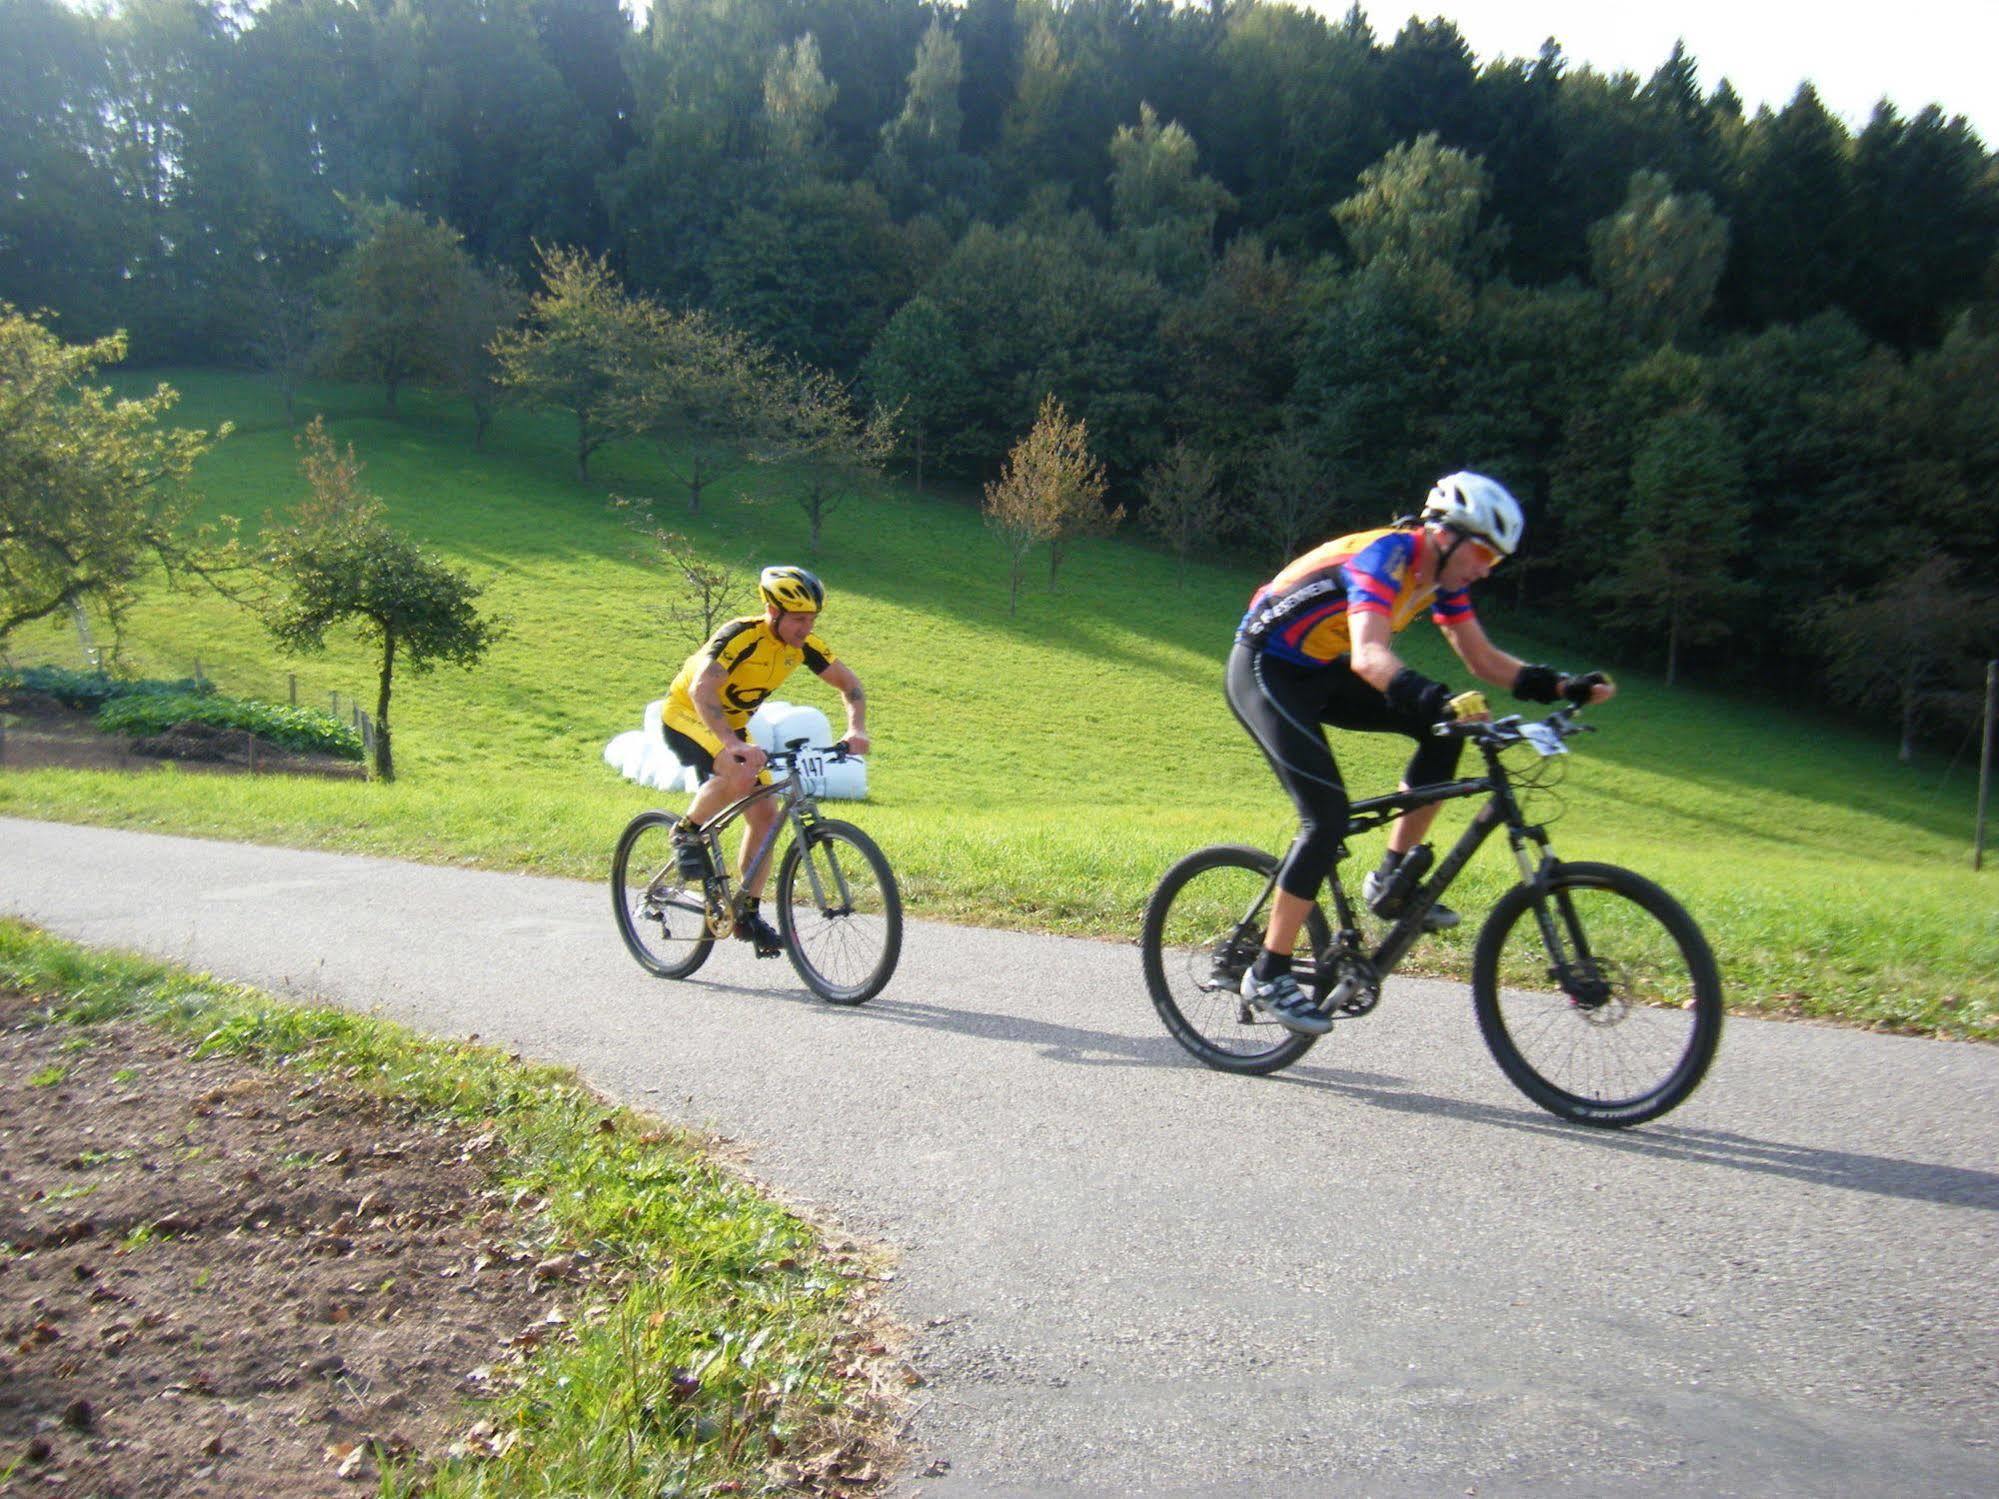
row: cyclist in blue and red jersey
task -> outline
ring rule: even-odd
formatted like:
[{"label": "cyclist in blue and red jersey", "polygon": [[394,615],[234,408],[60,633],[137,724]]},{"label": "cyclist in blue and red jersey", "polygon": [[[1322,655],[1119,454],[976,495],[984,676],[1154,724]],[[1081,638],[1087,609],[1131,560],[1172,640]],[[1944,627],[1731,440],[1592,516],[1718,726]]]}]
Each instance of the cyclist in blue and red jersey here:
[{"label": "cyclist in blue and red jersey", "polygon": [[[1616,687],[1597,673],[1572,678],[1505,653],[1488,639],[1472,607],[1468,589],[1517,549],[1524,529],[1520,507],[1503,485],[1481,474],[1460,471],[1437,482],[1417,519],[1332,540],[1294,559],[1251,597],[1229,660],[1226,680],[1229,705],[1262,750],[1299,811],[1301,827],[1282,864],[1262,952],[1241,983],[1242,996],[1294,1031],[1322,1034],[1332,1023],[1291,977],[1292,956],[1300,929],[1342,845],[1350,800],[1322,726],[1407,735],[1417,743],[1402,780],[1404,789],[1452,779],[1463,741],[1432,732],[1439,722],[1488,718],[1484,697],[1476,690],[1460,693],[1405,666],[1393,649],[1393,637],[1426,610],[1473,677],[1528,701],[1605,701]],[[1393,899],[1391,880],[1401,862],[1421,841],[1440,808],[1436,804],[1405,813],[1392,827],[1382,865],[1364,880],[1363,896],[1383,911]],[[1457,914],[1438,904],[1425,921],[1432,930],[1457,924]]]}]

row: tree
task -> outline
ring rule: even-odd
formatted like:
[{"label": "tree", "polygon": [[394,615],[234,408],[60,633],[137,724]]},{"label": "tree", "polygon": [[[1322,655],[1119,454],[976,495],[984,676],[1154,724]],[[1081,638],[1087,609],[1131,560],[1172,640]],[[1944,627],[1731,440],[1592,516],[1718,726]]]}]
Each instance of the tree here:
[{"label": "tree", "polygon": [[1178,558],[1178,581],[1184,589],[1187,560],[1196,548],[1213,541],[1226,510],[1218,485],[1218,466],[1210,455],[1177,440],[1162,460],[1146,471],[1144,489],[1147,502],[1146,519],[1152,529],[1166,541]]},{"label": "tree", "polygon": [[537,247],[542,289],[529,300],[524,328],[503,333],[493,343],[502,385],[518,391],[528,402],[569,412],[576,421],[575,457],[578,483],[587,482],[589,457],[601,446],[624,433],[615,419],[629,393],[630,376],[657,353],[663,316],[652,302],[626,294],[603,259],[577,249]]},{"label": "tree", "polygon": [[961,47],[935,16],[918,45],[901,113],[880,128],[880,148],[869,172],[898,217],[923,212],[942,213],[955,218],[982,207],[985,194],[984,163],[960,150],[963,116],[959,100],[965,79]]},{"label": "tree", "polygon": [[902,306],[883,331],[862,367],[862,381],[880,405],[900,413],[900,430],[914,462],[915,486],[921,491],[927,457],[951,458],[960,444],[981,396],[954,328],[935,302],[921,294]]},{"label": "tree", "polygon": [[410,671],[422,676],[440,664],[473,667],[503,634],[502,626],[475,610],[483,588],[388,526],[382,503],[360,487],[361,466],[351,446],[340,452],[317,417],[300,437],[301,466],[310,494],[292,510],[288,524],[266,528],[264,564],[277,592],[264,604],[265,625],[282,650],[296,654],[322,651],[329,626],[350,623],[365,641],[381,650],[375,718],[375,776],[384,782],[394,780],[390,710],[393,679],[399,656]]},{"label": "tree", "polygon": [[1610,553],[1591,592],[1602,602],[1611,618],[1652,632],[1665,643],[1666,686],[1675,685],[1684,649],[1729,635],[1728,607],[1751,591],[1731,570],[1748,541],[1740,448],[1718,418],[1701,408],[1682,407],[1653,423],[1631,467],[1631,500],[1624,524],[1612,538],[1596,538],[1599,558],[1608,540]]},{"label": "tree", "polygon": [[21,625],[79,608],[95,609],[118,630],[138,581],[157,565],[172,579],[185,572],[222,584],[236,561],[227,522],[213,529],[183,530],[194,496],[185,488],[196,460],[231,429],[226,423],[214,433],[158,426],[179,396],[163,383],[146,399],[117,399],[108,388],[87,385],[98,367],[124,357],[123,335],[66,346],[47,327],[0,301],[0,643]]},{"label": "tree", "polygon": [[282,283],[268,265],[259,265],[249,298],[247,351],[254,366],[267,372],[277,383],[284,402],[287,426],[297,424],[296,401],[298,390],[314,368],[324,362],[318,335],[323,313],[316,298],[305,288]]},{"label": "tree", "polygon": [[1250,507],[1256,535],[1273,545],[1280,560],[1298,555],[1307,536],[1326,525],[1334,502],[1331,472],[1297,433],[1285,432],[1270,439],[1262,447],[1255,470]]},{"label": "tree", "polygon": [[781,171],[805,175],[817,170],[823,160],[826,117],[838,93],[838,86],[829,81],[822,70],[818,42],[810,31],[791,43],[780,45],[765,74],[763,92],[768,146]]},{"label": "tree", "polygon": [[336,375],[383,384],[388,415],[396,416],[398,391],[404,384],[452,378],[455,352],[453,319],[468,297],[468,280],[476,273],[455,229],[393,204],[356,210],[366,236],[341,258],[331,279],[323,319],[325,360]]},{"label": "tree", "polygon": [[1077,536],[1112,529],[1122,517],[1122,510],[1106,509],[1107,482],[1102,464],[1090,454],[1086,422],[1071,419],[1059,401],[1051,395],[1043,398],[1035,425],[1010,451],[999,479],[985,485],[983,508],[990,528],[1001,537],[1009,558],[1009,613],[1017,612],[1017,599],[1026,556],[1036,542],[1047,541],[1051,548],[1050,586],[1054,589],[1063,545]]},{"label": "tree", "polygon": [[1296,378],[1303,314],[1298,273],[1289,263],[1249,235],[1232,240],[1198,294],[1176,305],[1161,322],[1160,345],[1169,380],[1172,429],[1215,458],[1228,488],[1246,489],[1256,446],[1281,427],[1284,401]]},{"label": "tree", "polygon": [[711,485],[749,460],[748,446],[770,436],[769,428],[778,404],[777,387],[787,372],[774,353],[742,331],[701,311],[659,315],[650,356],[625,372],[611,407],[611,420],[618,428],[653,439],[666,472],[687,490],[689,514],[700,514],[703,494]]},{"label": "tree", "polygon": [[641,554],[646,561],[658,560],[668,576],[673,592],[657,613],[675,632],[686,629],[698,631],[697,642],[709,640],[723,620],[744,613],[752,598],[746,572],[707,559],[686,536],[657,525],[643,501],[613,497],[612,509],[623,512],[627,524],[644,543]]},{"label": "tree", "polygon": [[1837,696],[1864,709],[1887,708],[1897,715],[1900,759],[1904,764],[1913,759],[1915,740],[1924,723],[1977,698],[1978,667],[1999,649],[1999,597],[1963,582],[1964,561],[1931,551],[1912,567],[1859,594],[1840,594],[1821,601],[1807,612],[1807,621],[1828,668],[1825,680]]},{"label": "tree", "polygon": [[1642,171],[1633,174],[1625,203],[1617,213],[1592,225],[1589,236],[1594,281],[1607,297],[1615,315],[1639,344],[1648,347],[1683,338],[1695,330],[1709,311],[1726,262],[1729,229],[1705,193],[1673,194],[1669,180],[1660,172]]},{"label": "tree", "polygon": [[1136,263],[1156,275],[1165,286],[1186,290],[1199,284],[1213,260],[1213,238],[1218,215],[1234,206],[1234,199],[1216,181],[1196,172],[1197,151],[1193,138],[1176,121],[1162,125],[1150,104],[1142,104],[1137,127],[1120,127],[1110,144],[1113,217],[1119,241],[1130,250]]},{"label": "tree", "polygon": [[1404,266],[1435,264],[1472,280],[1482,276],[1506,241],[1504,226],[1482,224],[1491,185],[1481,161],[1442,144],[1432,132],[1397,147],[1360,175],[1360,190],[1332,210],[1356,261],[1364,267],[1383,261]]},{"label": "tree", "polygon": [[1760,113],[1743,146],[1738,177],[1727,203],[1734,245],[1720,293],[1735,323],[1752,329],[1773,322],[1797,322],[1830,305],[1847,274],[1852,251],[1849,157],[1851,142],[1844,126],[1824,109],[1810,84],[1803,84],[1781,114]]},{"label": "tree", "polygon": [[808,517],[810,551],[818,552],[825,519],[877,475],[895,445],[895,416],[879,406],[862,408],[849,384],[823,371],[797,364],[763,386],[760,457],[788,468],[790,495]]},{"label": "tree", "polygon": [[458,300],[449,310],[447,333],[452,382],[472,407],[475,423],[474,450],[482,450],[483,440],[506,388],[501,362],[495,351],[496,340],[519,321],[526,299],[517,277],[503,266],[489,273],[473,269],[460,280]]}]

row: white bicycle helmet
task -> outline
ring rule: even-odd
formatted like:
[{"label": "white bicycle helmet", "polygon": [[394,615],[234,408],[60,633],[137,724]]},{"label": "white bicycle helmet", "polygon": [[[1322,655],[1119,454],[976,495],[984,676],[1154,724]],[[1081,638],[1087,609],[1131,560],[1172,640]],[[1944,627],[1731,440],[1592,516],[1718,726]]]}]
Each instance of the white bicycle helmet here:
[{"label": "white bicycle helmet", "polygon": [[1462,470],[1440,479],[1432,489],[1420,514],[1423,521],[1438,523],[1487,543],[1502,556],[1513,556],[1525,530],[1520,505],[1502,484],[1484,475]]}]

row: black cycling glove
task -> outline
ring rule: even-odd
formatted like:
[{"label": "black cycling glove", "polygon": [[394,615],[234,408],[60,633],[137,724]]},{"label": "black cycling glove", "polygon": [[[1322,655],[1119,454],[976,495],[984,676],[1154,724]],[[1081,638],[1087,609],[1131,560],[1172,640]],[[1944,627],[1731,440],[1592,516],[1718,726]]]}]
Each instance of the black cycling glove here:
[{"label": "black cycling glove", "polygon": [[1430,723],[1440,722],[1452,716],[1450,711],[1451,689],[1442,683],[1426,677],[1411,668],[1403,667],[1389,682],[1384,694],[1390,707],[1396,712]]},{"label": "black cycling glove", "polygon": [[1551,667],[1543,664],[1523,664],[1512,687],[1513,694],[1518,700],[1545,704],[1555,702],[1561,694],[1561,674]]},{"label": "black cycling glove", "polygon": [[1591,672],[1584,675],[1569,677],[1562,687],[1562,695],[1578,705],[1588,704],[1594,687],[1603,684],[1608,680],[1603,672]]}]

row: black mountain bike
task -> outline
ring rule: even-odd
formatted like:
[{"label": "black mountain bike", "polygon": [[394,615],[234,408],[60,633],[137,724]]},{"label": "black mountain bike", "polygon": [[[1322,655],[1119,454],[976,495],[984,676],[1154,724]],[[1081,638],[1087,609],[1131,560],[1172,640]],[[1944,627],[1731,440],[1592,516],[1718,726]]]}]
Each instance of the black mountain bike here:
[{"label": "black mountain bike", "polygon": [[787,956],[810,990],[834,1004],[859,1005],[877,994],[893,974],[901,948],[902,918],[898,887],[884,854],[859,827],[820,815],[815,788],[815,757],[838,762],[849,754],[844,741],[828,750],[809,750],[803,738],[769,754],[773,779],[712,817],[702,831],[708,875],[692,882],[680,873],[675,832],[680,815],[664,811],[643,812],[626,827],[617,845],[611,876],[612,903],[623,942],[641,966],[658,977],[690,977],[709,957],[715,940],[732,936],[743,903],[724,857],[722,834],[756,801],[775,798],[782,810],[746,868],[765,868],[783,828],[790,827],[793,836],[775,875],[775,909]]},{"label": "black mountain bike", "polygon": [[[1519,793],[1549,786],[1566,740],[1584,731],[1578,707],[1566,707],[1537,722],[1511,717],[1438,729],[1471,740],[1484,754],[1487,774],[1354,802],[1347,837],[1385,825],[1407,810],[1461,798],[1488,796],[1463,836],[1426,880],[1420,864],[1387,931],[1370,947],[1336,866],[1328,879],[1333,921],[1320,902],[1307,915],[1294,968],[1299,984],[1338,1023],[1373,1011],[1385,981],[1423,932],[1425,917],[1490,833],[1505,826],[1523,879],[1497,901],[1476,939],[1472,976],[1474,1007],[1485,1042],[1507,1077],[1534,1102],[1566,1120],[1616,1128],[1655,1119],[1684,1101],[1697,1088],[1717,1049],[1723,1018],[1721,982],[1709,944],[1685,908],[1653,882],[1619,866],[1558,860],[1543,826],[1526,821]],[[1143,967],[1153,1002],[1174,1038],[1210,1067],[1266,1075],[1299,1060],[1319,1038],[1286,1030],[1239,996],[1238,985],[1260,949],[1279,862],[1272,854],[1245,846],[1215,846],[1189,854],[1167,872],[1147,905],[1141,939]],[[1519,764],[1501,758],[1517,746],[1534,752]]]}]

